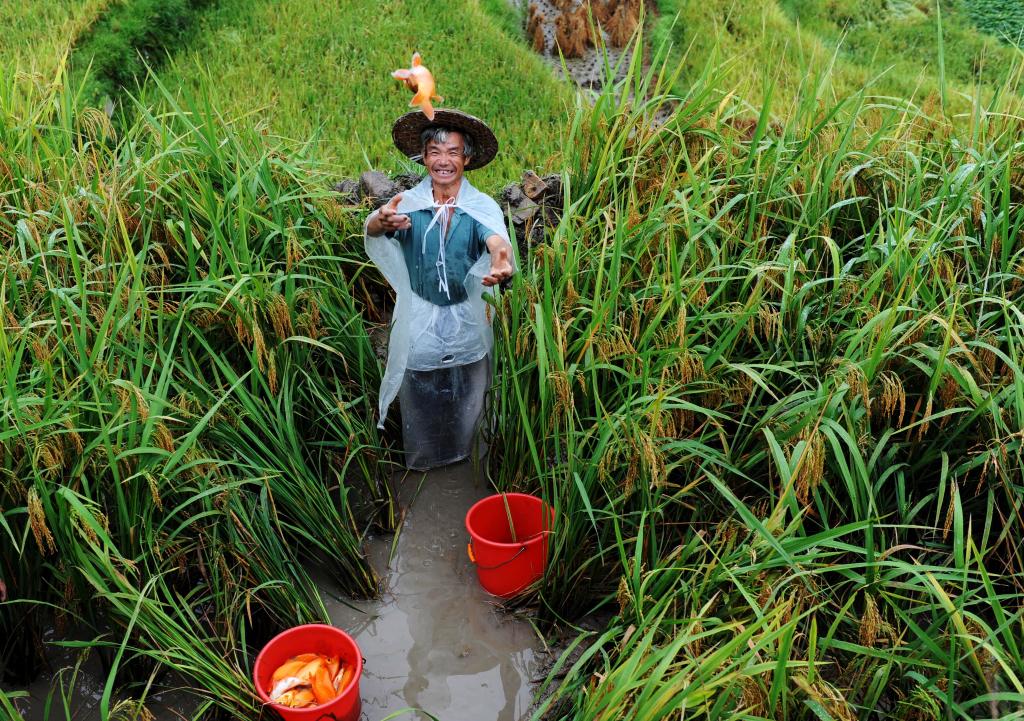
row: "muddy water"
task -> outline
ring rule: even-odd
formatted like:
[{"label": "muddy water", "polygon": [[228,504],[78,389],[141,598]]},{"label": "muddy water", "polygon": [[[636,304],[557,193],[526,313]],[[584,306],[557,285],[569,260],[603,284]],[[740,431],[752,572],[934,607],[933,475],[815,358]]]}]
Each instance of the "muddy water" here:
[{"label": "muddy water", "polygon": [[[75,670],[78,657],[75,652],[52,649],[48,660],[56,672],[44,673],[27,688],[2,687],[6,692],[25,691],[29,697],[16,699],[15,704],[23,721],[53,721],[68,719],[75,721],[102,721],[100,705],[106,681],[106,674],[95,654],[89,654]],[[177,721],[189,718],[200,704],[192,695],[179,691],[167,691],[151,695],[146,699],[145,706],[159,721]],[[120,697],[115,691],[111,705],[112,709]]]},{"label": "muddy water", "polygon": [[480,588],[466,553],[465,513],[473,503],[493,492],[467,462],[425,474],[410,474],[401,481],[403,504],[407,509],[405,521],[394,545],[390,537],[373,540],[368,551],[383,579],[382,596],[377,600],[348,605],[340,601],[328,601],[332,623],[354,635],[366,661],[361,683],[364,721],[380,721],[390,714],[409,708],[396,719],[428,719],[419,709],[443,721],[519,721],[531,703],[531,680],[539,671],[541,641],[527,622],[513,619],[496,608],[494,600]]}]

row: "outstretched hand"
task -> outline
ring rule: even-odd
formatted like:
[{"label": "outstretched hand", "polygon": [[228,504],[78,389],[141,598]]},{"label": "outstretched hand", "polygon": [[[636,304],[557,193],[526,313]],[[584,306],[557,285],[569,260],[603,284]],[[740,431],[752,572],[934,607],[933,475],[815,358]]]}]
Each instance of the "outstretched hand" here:
[{"label": "outstretched hand", "polygon": [[389,202],[380,208],[377,218],[383,231],[386,232],[394,232],[400,230],[405,230],[411,228],[411,222],[408,215],[398,213],[397,209],[398,205],[402,198],[402,194],[398,193]]},{"label": "outstretched hand", "polygon": [[514,271],[511,261],[510,249],[507,243],[497,250],[491,264],[490,273],[482,278],[482,283],[486,286],[493,286],[511,277]]}]

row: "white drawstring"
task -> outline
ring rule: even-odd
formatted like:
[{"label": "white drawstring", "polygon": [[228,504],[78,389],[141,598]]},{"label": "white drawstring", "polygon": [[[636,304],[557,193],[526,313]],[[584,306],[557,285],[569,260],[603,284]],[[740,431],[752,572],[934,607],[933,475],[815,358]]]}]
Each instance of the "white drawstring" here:
[{"label": "white drawstring", "polygon": [[451,218],[457,206],[456,198],[450,198],[442,203],[433,202],[433,206],[436,210],[432,219],[423,234],[421,242],[421,254],[425,255],[426,247],[426,236],[435,224],[439,225],[440,238],[438,258],[436,262],[439,282],[438,290],[444,292],[447,298],[451,299],[449,289],[446,268],[446,241]]}]

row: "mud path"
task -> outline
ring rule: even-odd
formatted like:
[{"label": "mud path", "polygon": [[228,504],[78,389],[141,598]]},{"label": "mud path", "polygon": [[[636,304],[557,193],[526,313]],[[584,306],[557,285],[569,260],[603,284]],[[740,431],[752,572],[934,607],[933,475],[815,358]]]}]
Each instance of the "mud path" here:
[{"label": "mud path", "polygon": [[[346,630],[355,638],[366,661],[361,686],[364,721],[379,721],[389,714],[408,708],[422,709],[442,721],[519,721],[531,704],[531,680],[539,671],[542,642],[527,621],[515,619],[496,609],[493,599],[480,588],[466,552],[465,514],[472,504],[493,492],[468,462],[424,474],[410,474],[402,480],[401,496],[407,513],[396,543],[389,537],[372,540],[369,549],[372,561],[384,580],[380,599],[354,604],[327,597],[332,624]],[[396,717],[403,719],[428,719],[423,713],[411,710]]]}]

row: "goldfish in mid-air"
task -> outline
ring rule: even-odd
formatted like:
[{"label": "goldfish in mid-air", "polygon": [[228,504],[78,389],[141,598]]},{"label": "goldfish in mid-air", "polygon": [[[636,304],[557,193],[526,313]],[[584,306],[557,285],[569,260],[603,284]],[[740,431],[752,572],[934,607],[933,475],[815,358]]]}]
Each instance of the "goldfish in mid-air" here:
[{"label": "goldfish in mid-air", "polygon": [[391,75],[396,79],[403,81],[415,94],[409,106],[419,106],[426,117],[432,121],[434,117],[434,110],[431,101],[443,102],[443,98],[435,93],[436,88],[434,79],[429,69],[423,65],[419,52],[414,52],[411,63],[411,67],[395,70]]}]

